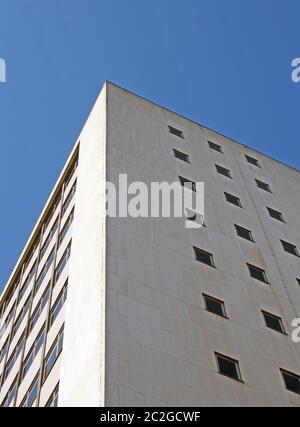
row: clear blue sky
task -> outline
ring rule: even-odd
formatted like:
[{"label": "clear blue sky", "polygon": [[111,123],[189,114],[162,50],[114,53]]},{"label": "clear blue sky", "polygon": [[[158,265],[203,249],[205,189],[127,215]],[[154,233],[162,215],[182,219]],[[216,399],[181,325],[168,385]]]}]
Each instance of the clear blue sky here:
[{"label": "clear blue sky", "polygon": [[0,289],[7,279],[25,243],[104,80],[109,80],[293,166],[299,169],[300,97],[300,84],[293,83],[290,76],[292,59],[300,56],[299,18],[300,14],[299,0],[65,0],[0,0],[0,57],[7,61],[7,84],[0,84],[0,140],[1,144],[0,191],[1,201],[0,222]]}]

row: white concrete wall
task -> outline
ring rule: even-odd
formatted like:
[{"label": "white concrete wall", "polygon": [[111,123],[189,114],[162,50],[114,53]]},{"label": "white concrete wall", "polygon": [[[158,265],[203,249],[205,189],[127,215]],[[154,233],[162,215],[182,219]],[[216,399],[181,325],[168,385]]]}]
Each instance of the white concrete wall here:
[{"label": "white concrete wall", "polygon": [[[278,368],[283,368],[296,373],[300,373],[300,345],[291,343],[291,320],[300,316],[300,290],[295,278],[300,276],[300,260],[283,252],[279,239],[284,239],[300,246],[299,211],[300,174],[292,169],[140,98],[109,84],[108,88],[107,133],[107,180],[118,182],[118,173],[128,173],[129,181],[175,181],[180,175],[193,180],[205,182],[206,228],[186,231],[183,220],[107,219],[106,277],[106,342],[105,405],[110,406],[170,405],[281,406],[300,406],[300,397],[286,390]],[[238,383],[217,373],[214,351],[239,359],[244,383]],[[205,311],[202,296],[203,292],[224,300],[229,319],[221,319]],[[266,328],[261,315],[262,309],[281,316],[288,331],[288,337]],[[214,253],[216,269],[197,263],[194,259],[193,244]],[[246,266],[248,262],[266,269],[271,286],[250,279]],[[256,243],[247,242],[236,236],[234,223],[252,230]],[[244,209],[236,208],[224,200],[224,191],[240,196]],[[79,256],[86,257],[88,227],[84,220],[80,237],[81,250]],[[288,223],[284,224],[269,217],[266,206],[282,211]],[[190,155],[191,165],[175,159],[172,151],[173,147]],[[273,194],[269,194],[255,187],[255,177],[272,185]],[[215,163],[232,170],[233,181],[216,173]],[[185,141],[168,134],[168,124],[184,131]],[[223,145],[224,155],[209,149],[207,139]],[[257,168],[247,163],[244,154],[258,158],[262,168]],[[80,293],[78,299],[86,300],[89,294]],[[100,345],[99,338],[93,333],[93,338]],[[84,277],[87,288],[91,281]],[[79,397],[86,401],[82,393]]]},{"label": "white concrete wall", "polygon": [[80,144],[75,213],[73,227],[72,252],[70,260],[68,294],[66,305],[66,311],[64,341],[61,363],[61,372],[59,396],[59,406],[100,406],[104,404],[104,357],[105,271],[105,219],[103,213],[105,205],[105,161],[106,139],[106,87],[104,86],[86,123],[79,138]]}]

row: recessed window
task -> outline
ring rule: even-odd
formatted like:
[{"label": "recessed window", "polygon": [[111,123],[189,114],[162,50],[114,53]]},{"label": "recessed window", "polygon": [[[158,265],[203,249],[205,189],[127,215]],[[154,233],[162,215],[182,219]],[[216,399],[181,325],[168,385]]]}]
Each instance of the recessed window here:
[{"label": "recessed window", "polygon": [[175,158],[176,158],[185,162],[190,163],[189,156],[186,154],[182,152],[175,149],[173,149],[174,154]]},{"label": "recessed window", "polygon": [[236,231],[238,236],[247,240],[254,242],[253,236],[251,231],[240,226],[236,225],[235,224]]},{"label": "recessed window", "polygon": [[238,361],[229,357],[222,355],[218,353],[215,353],[216,359],[217,359],[218,369],[219,373],[223,375],[238,381],[242,381],[242,379]]},{"label": "recessed window", "polygon": [[237,197],[228,193],[224,193],[225,195],[226,200],[230,203],[239,207],[242,207],[240,199]]},{"label": "recessed window", "polygon": [[23,407],[32,407],[37,397],[39,388],[39,373],[38,373],[27,392],[20,406]]},{"label": "recessed window", "polygon": [[215,165],[216,169],[218,173],[223,175],[229,178],[232,178],[231,175],[230,171],[227,169],[221,166],[217,165]]},{"label": "recessed window", "polygon": [[247,155],[245,155],[246,159],[248,162],[249,163],[258,167],[260,166],[258,161],[257,159]]},{"label": "recessed window", "polygon": [[226,315],[225,306],[224,302],[213,297],[203,294],[205,305],[206,310],[217,315],[225,318],[227,317]]},{"label": "recessed window", "polygon": [[262,269],[258,267],[248,264],[247,264],[250,274],[251,277],[262,282],[267,283],[268,283],[266,272]]},{"label": "recessed window", "polygon": [[209,147],[212,149],[221,153],[223,153],[222,147],[219,145],[213,142],[209,141],[208,140]]},{"label": "recessed window", "polygon": [[54,365],[60,354],[62,350],[63,346],[63,336],[64,332],[63,327],[60,332],[58,334],[54,342],[45,359],[44,366],[43,378],[45,380]]},{"label": "recessed window", "polygon": [[171,134],[181,138],[184,139],[184,135],[182,131],[171,126],[169,126],[169,131]]},{"label": "recessed window", "polygon": [[271,188],[270,188],[269,184],[268,184],[257,179],[255,180],[257,185],[259,188],[264,190],[268,192],[271,192]]},{"label": "recessed window", "polygon": [[268,207],[267,208],[267,209],[269,213],[270,216],[275,219],[282,222],[285,222],[283,216],[280,212]]},{"label": "recessed window", "polygon": [[204,250],[194,247],[195,254],[196,258],[196,260],[200,262],[210,266],[215,267],[214,259],[212,254]]},{"label": "recessed window", "polygon": [[296,279],[299,286],[300,286],[300,279],[298,278]]},{"label": "recessed window", "polygon": [[183,187],[190,189],[193,191],[196,191],[196,183],[190,180],[183,177],[179,177],[180,183]]},{"label": "recessed window", "polygon": [[295,393],[300,394],[300,376],[296,374],[289,372],[290,371],[281,370],[281,371],[285,385],[287,389],[288,390]]},{"label": "recessed window", "polygon": [[292,244],[281,240],[282,245],[284,250],[289,253],[298,257],[299,257],[299,253],[296,246]]},{"label": "recessed window", "polygon": [[195,227],[189,227],[192,228],[198,228],[198,226],[201,226],[206,227],[205,221],[204,220],[204,216],[200,214],[199,213],[189,209],[185,209],[186,219],[186,220],[191,222],[195,224]]},{"label": "recessed window", "polygon": [[267,327],[281,333],[285,334],[285,331],[282,320],[281,318],[275,315],[262,311],[263,316]]},{"label": "recessed window", "polygon": [[58,383],[54,390],[47,402],[45,406],[46,407],[57,407],[58,405],[58,399],[59,389],[59,385]]}]

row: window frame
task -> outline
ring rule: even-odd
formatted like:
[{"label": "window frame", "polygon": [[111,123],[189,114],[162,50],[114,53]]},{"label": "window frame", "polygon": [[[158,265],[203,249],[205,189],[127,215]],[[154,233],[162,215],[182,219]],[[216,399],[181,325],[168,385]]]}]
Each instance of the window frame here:
[{"label": "window frame", "polygon": [[59,388],[59,382],[58,382],[50,396],[45,405],[45,407],[56,407],[58,406]]},{"label": "window frame", "polygon": [[245,154],[245,157],[248,163],[257,167],[261,167],[259,162],[258,159],[255,158],[249,155]]},{"label": "window frame", "polygon": [[178,137],[182,139],[185,139],[184,134],[184,132],[179,129],[174,127],[174,126],[169,125],[168,127],[169,131],[170,134]]},{"label": "window frame", "polygon": [[[241,208],[243,208],[243,206],[241,202],[241,199],[237,196],[232,195],[231,193],[225,192],[224,193],[226,202],[227,202],[234,206]],[[234,200],[238,202],[236,203],[234,203],[233,200]],[[232,200],[228,200],[231,199],[233,199]]]},{"label": "window frame", "polygon": [[216,143],[209,140],[207,140],[209,148],[213,150],[222,154],[224,154],[224,153],[223,149],[221,145]]},{"label": "window frame", "polygon": [[[37,398],[39,391],[40,385],[39,374],[39,370],[36,376],[35,376],[26,393],[25,394],[23,399],[20,405],[20,407],[31,407]],[[33,400],[31,405],[29,406],[28,405],[28,400],[35,387],[37,388],[36,393],[36,395]]]},{"label": "window frame", "polygon": [[[203,297],[205,309],[206,311],[224,319],[228,319],[227,313],[226,311],[225,302],[219,299],[205,293],[202,294]],[[207,300],[210,300],[219,304],[221,308],[222,314],[218,313],[217,312],[210,309],[209,308],[207,304]]]},{"label": "window frame", "polygon": [[231,173],[232,172],[228,169],[224,167],[217,164],[215,164],[215,166],[217,173],[230,179],[233,179]]},{"label": "window frame", "polygon": [[[255,241],[251,230],[247,229],[246,228],[236,224],[234,224],[234,225],[236,232],[237,236],[241,238],[250,242],[255,243]],[[247,235],[249,237],[244,237]],[[243,233],[244,233],[244,235],[240,234]]]},{"label": "window frame", "polygon": [[[195,261],[199,262],[210,267],[215,268],[216,268],[216,265],[214,259],[214,255],[211,253],[203,249],[193,246],[195,257]],[[210,262],[208,263],[202,260],[198,259],[197,254],[207,255],[210,260]]]},{"label": "window frame", "polygon": [[255,181],[258,188],[262,190],[267,192],[272,193],[271,187],[270,184],[269,184],[265,182],[255,178]]},{"label": "window frame", "polygon": [[[179,177],[179,181],[181,185],[184,189],[192,190],[193,192],[197,192],[196,183],[193,181],[184,177],[180,176]],[[185,184],[191,184],[191,188],[188,187],[183,184],[187,183]]]},{"label": "window frame", "polygon": [[189,155],[177,149],[173,148],[174,157],[177,159],[189,164],[191,164],[190,160]]},{"label": "window frame", "polygon": [[278,221],[284,223],[286,223],[286,221],[285,221],[282,213],[281,212],[269,207],[267,207],[267,211],[268,211],[270,217],[277,220]]},{"label": "window frame", "polygon": [[[49,375],[57,361],[63,349],[64,328],[64,324],[58,333],[47,354],[44,359],[43,366],[43,379],[42,384],[44,384]],[[56,352],[55,357],[52,361],[52,363],[49,369],[46,369],[49,361],[54,351]]]},{"label": "window frame", "polygon": [[[289,242],[285,241],[281,239],[280,241],[282,245],[284,252],[289,253],[287,254],[293,255],[297,257],[299,257],[300,256],[299,253],[297,246]],[[286,249],[289,248],[291,249],[291,251]]]},{"label": "window frame", "polygon": [[[264,310],[261,310],[262,315],[265,323],[265,326],[269,329],[282,334],[284,335],[288,335],[287,334],[282,318],[276,315],[271,313]],[[268,326],[267,317],[272,318],[278,321],[280,326],[280,330],[276,328],[274,328],[269,325]]]},{"label": "window frame", "polygon": [[[237,381],[241,383],[244,383],[243,378],[241,373],[240,364],[238,360],[220,353],[218,352],[214,352],[215,356],[217,365],[218,373],[223,376],[230,379]],[[222,372],[219,361],[219,358],[231,363],[235,366],[237,376],[232,376]]]},{"label": "window frame", "polygon": [[[294,373],[290,371],[280,368],[280,370],[282,377],[283,381],[285,385],[286,390],[295,394],[300,395],[300,379],[300,375]],[[285,375],[291,377],[298,379],[299,385],[299,390],[297,391],[294,390],[288,387],[285,377]]]},{"label": "window frame", "polygon": [[[254,279],[262,283],[269,284],[269,283],[266,271],[263,269],[252,264],[248,263],[247,262],[247,266],[250,274],[250,278]],[[260,272],[261,272],[264,278],[264,280],[262,280],[252,275],[252,270],[251,270],[252,268],[254,272],[256,270]]]}]

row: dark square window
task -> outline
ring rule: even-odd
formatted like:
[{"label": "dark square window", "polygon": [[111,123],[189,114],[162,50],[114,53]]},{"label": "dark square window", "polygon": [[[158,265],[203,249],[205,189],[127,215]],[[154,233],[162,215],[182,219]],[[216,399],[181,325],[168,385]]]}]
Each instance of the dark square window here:
[{"label": "dark square window", "polygon": [[213,142],[209,141],[208,140],[209,147],[212,149],[221,153],[223,153],[222,147],[219,145]]},{"label": "dark square window", "polygon": [[263,316],[267,327],[281,333],[285,334],[285,331],[282,320],[281,318],[275,315],[262,311]]},{"label": "dark square window", "polygon": [[196,191],[196,183],[190,180],[183,177],[179,177],[180,183],[183,187],[190,189],[194,191]]},{"label": "dark square window", "polygon": [[284,370],[281,370],[281,371],[287,390],[291,391],[295,393],[300,394],[300,376]]},{"label": "dark square window", "polygon": [[250,156],[246,155],[245,156],[248,162],[249,163],[259,167],[259,163],[258,160]]},{"label": "dark square window", "polygon": [[237,197],[228,193],[224,193],[225,195],[226,200],[230,203],[239,207],[242,207],[240,199]]},{"label": "dark square window", "polygon": [[292,244],[281,240],[282,245],[284,250],[289,253],[298,257],[299,257],[299,254],[296,246]]},{"label": "dark square window", "polygon": [[262,269],[258,267],[248,264],[247,264],[250,274],[251,277],[256,279],[257,280],[262,281],[260,282],[268,283],[266,275],[266,272]]},{"label": "dark square window", "polygon": [[213,297],[203,294],[205,305],[206,310],[217,315],[222,317],[226,317],[225,305],[224,302]]},{"label": "dark square window", "polygon": [[251,231],[240,226],[236,225],[235,224],[236,231],[238,236],[247,240],[254,242],[253,236]]},{"label": "dark square window", "polygon": [[179,159],[188,163],[190,163],[189,156],[186,154],[182,152],[175,149],[173,149],[174,154],[175,158]]},{"label": "dark square window", "polygon": [[300,279],[298,278],[296,279],[299,286],[300,286]]},{"label": "dark square window", "polygon": [[169,131],[171,134],[181,138],[184,139],[184,135],[183,132],[171,126],[169,126]]},{"label": "dark square window", "polygon": [[269,215],[273,218],[278,220],[282,222],[285,222],[283,216],[280,212],[268,207],[267,208],[267,209],[269,213]]},{"label": "dark square window", "polygon": [[210,266],[215,267],[213,256],[212,254],[208,252],[195,247],[194,248],[196,259],[196,260]]},{"label": "dark square window", "polygon": [[239,367],[239,362],[229,357],[216,353],[215,353],[218,365],[218,367],[219,373],[230,378],[234,379],[238,381],[242,381],[242,379]]},{"label": "dark square window", "polygon": [[271,192],[271,188],[270,188],[269,184],[268,184],[257,179],[255,180],[257,184],[257,185],[259,188],[264,190],[268,192]]},{"label": "dark square window", "polygon": [[218,173],[223,175],[229,178],[231,178],[231,175],[229,170],[225,168],[218,165],[215,165],[216,169]]}]

